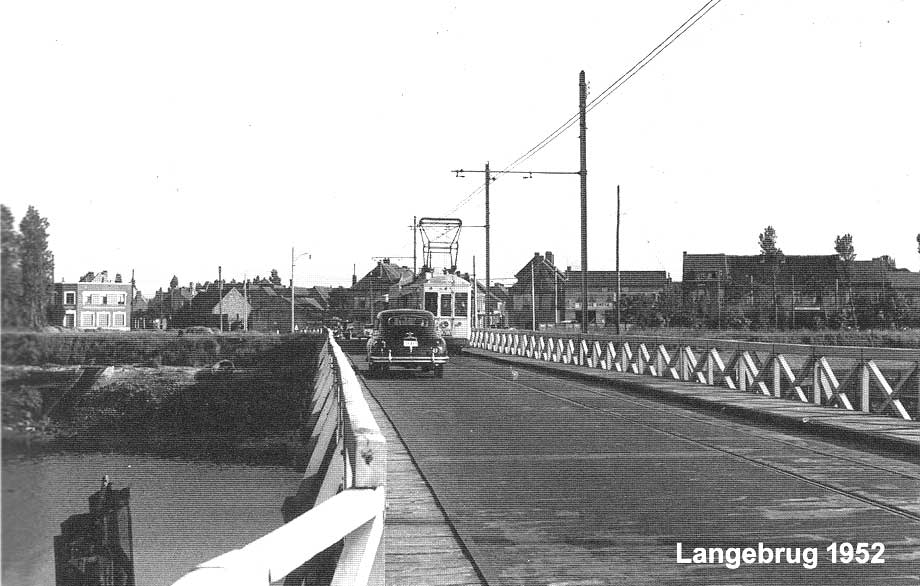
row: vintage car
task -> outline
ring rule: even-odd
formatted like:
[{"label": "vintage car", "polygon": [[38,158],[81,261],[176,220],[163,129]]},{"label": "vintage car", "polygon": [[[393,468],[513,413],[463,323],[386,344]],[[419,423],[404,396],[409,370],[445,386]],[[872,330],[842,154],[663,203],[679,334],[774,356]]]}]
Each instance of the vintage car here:
[{"label": "vintage car", "polygon": [[367,358],[370,373],[385,372],[391,367],[417,368],[433,372],[436,377],[443,377],[443,368],[448,360],[447,347],[444,339],[436,329],[435,317],[431,312],[417,309],[393,309],[380,312],[376,317],[373,334],[367,342]]}]

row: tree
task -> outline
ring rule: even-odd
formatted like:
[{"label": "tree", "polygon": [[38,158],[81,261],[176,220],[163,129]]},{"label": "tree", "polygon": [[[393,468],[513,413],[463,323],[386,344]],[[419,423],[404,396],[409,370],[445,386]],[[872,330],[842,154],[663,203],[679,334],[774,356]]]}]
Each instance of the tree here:
[{"label": "tree", "polygon": [[49,306],[53,288],[53,256],[48,247],[48,219],[41,217],[33,205],[29,207],[20,224],[21,251],[22,300],[25,321],[24,325],[37,329],[46,325],[46,311]]},{"label": "tree", "polygon": [[835,240],[835,246],[834,248],[837,253],[840,260],[848,264],[853,262],[856,256],[854,247],[853,247],[851,234],[848,233],[841,236],[838,235]]},{"label": "tree", "polygon": [[169,286],[170,290],[176,289],[177,288],[179,283],[178,279],[176,275],[174,275],[170,281]]},{"label": "tree", "polygon": [[271,273],[270,276],[269,281],[272,285],[279,286],[281,285],[281,279],[278,273],[277,269],[271,269]]},{"label": "tree", "polygon": [[21,238],[19,233],[15,231],[15,220],[9,208],[0,203],[0,214],[2,218],[2,267],[0,271],[0,293],[2,293],[2,326],[7,327],[18,325],[22,322],[20,252]]},{"label": "tree", "polygon": [[920,233],[918,233],[916,238],[918,245],[918,253],[920,253]]},{"label": "tree", "polygon": [[776,282],[779,269],[779,265],[785,262],[783,252],[777,245],[777,238],[775,229],[768,225],[759,236],[759,241],[761,252],[761,262],[770,267],[772,280],[773,325],[775,329],[779,325],[778,308],[776,289]]},{"label": "tree", "polygon": [[776,244],[777,240],[776,232],[773,227],[768,225],[759,236],[759,243],[761,251],[761,255],[768,258],[776,257],[783,254]]}]

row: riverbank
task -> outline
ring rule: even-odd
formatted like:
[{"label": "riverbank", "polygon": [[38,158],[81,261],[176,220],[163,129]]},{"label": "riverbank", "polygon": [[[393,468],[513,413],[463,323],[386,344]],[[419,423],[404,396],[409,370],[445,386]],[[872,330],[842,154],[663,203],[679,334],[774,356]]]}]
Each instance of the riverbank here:
[{"label": "riverbank", "polygon": [[[61,364],[9,364],[5,359],[0,371],[2,381],[3,447],[5,453],[56,451],[66,450],[141,453],[232,463],[252,463],[296,466],[305,444],[300,413],[310,398],[319,339],[259,336],[256,344],[231,343],[217,336],[193,342],[205,348],[219,347],[218,361],[206,366],[167,366],[143,363],[99,365],[99,376],[89,376],[83,365]],[[162,349],[148,344],[144,351],[162,353]],[[35,346],[51,347],[40,339]],[[236,347],[237,353],[225,351],[229,347]],[[91,342],[110,344],[97,338]],[[76,344],[88,346],[82,339]]]}]

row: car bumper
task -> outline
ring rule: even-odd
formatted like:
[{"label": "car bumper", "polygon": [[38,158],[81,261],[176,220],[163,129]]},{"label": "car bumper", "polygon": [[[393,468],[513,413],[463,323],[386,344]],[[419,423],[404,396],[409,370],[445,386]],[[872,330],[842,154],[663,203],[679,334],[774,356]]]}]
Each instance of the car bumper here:
[{"label": "car bumper", "polygon": [[441,365],[448,363],[448,356],[444,355],[429,355],[407,356],[394,356],[389,353],[385,355],[368,355],[368,362],[372,364],[417,365],[428,365],[432,364]]}]

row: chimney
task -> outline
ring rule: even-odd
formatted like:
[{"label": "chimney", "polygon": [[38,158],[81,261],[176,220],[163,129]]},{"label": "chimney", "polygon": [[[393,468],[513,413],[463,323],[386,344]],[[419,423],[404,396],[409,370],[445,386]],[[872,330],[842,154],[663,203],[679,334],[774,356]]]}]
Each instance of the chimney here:
[{"label": "chimney", "polygon": [[554,265],[554,256],[552,252],[550,251],[546,251],[545,256],[546,259],[550,264]]},{"label": "chimney", "polygon": [[539,252],[535,252],[534,255],[534,257],[538,257],[540,256]]}]

